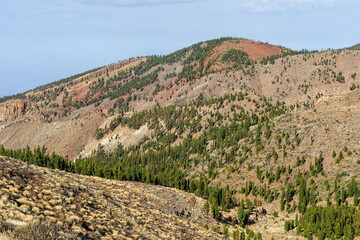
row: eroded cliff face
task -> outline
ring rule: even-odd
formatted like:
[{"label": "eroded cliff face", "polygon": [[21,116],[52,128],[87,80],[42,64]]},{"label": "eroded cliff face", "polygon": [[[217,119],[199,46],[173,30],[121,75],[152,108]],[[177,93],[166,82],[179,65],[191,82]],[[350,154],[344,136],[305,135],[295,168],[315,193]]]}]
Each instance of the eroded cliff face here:
[{"label": "eroded cliff face", "polygon": [[5,124],[9,122],[23,119],[24,117],[29,115],[32,113],[39,114],[40,110],[36,103],[26,100],[10,100],[0,105],[0,124]]},{"label": "eroded cliff face", "polygon": [[25,148],[28,145],[31,149],[37,146],[45,146],[50,153],[54,151],[71,160],[80,153],[87,143],[92,137],[98,125],[102,123],[104,119],[103,114],[92,107],[81,109],[74,111],[71,115],[63,117],[60,119],[50,120],[46,117],[46,112],[29,103],[21,104],[6,108],[0,109],[3,121],[0,125],[1,134],[0,135],[0,145],[4,145],[6,148],[19,149]]},{"label": "eroded cliff face", "polygon": [[24,118],[25,115],[32,111],[39,111],[37,104],[26,100],[12,100],[14,101],[10,101],[3,103],[5,104],[0,105],[0,123],[6,123],[10,121],[13,121],[18,120]]}]

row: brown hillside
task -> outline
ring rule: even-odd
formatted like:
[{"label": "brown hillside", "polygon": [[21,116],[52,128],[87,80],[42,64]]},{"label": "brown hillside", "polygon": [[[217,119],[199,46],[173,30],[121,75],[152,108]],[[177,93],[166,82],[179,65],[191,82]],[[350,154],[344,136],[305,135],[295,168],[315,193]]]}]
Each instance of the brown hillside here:
[{"label": "brown hillside", "polygon": [[[59,228],[58,237],[65,234],[67,240],[71,237],[78,239],[183,239],[221,239],[218,235],[202,227],[204,225],[217,225],[217,222],[207,216],[203,208],[204,200],[191,194],[168,188],[135,183],[101,179],[102,178],[80,176],[33,166],[14,159],[9,159],[0,157],[0,223],[0,231],[8,230],[9,234],[16,228],[20,234],[25,230],[27,225],[40,220],[46,221],[51,223]],[[25,231],[18,239],[29,239]]]},{"label": "brown hillside", "polygon": [[[227,93],[235,93],[247,91],[262,95],[291,104],[306,102],[313,103],[323,96],[330,96],[349,92],[351,87],[357,88],[360,83],[360,51],[328,51],[317,53],[303,54],[277,59],[274,64],[265,65],[257,63],[239,70],[231,69],[207,74],[191,82],[181,81],[176,84],[176,77],[167,77],[171,73],[179,74],[184,67],[179,61],[172,64],[161,64],[164,70],[159,72],[157,81],[137,90],[131,90],[132,99],[128,105],[136,110],[150,109],[159,103],[160,105],[183,104],[194,100],[201,94],[207,98],[221,96]],[[49,151],[55,151],[63,156],[68,156],[71,160],[84,150],[86,145],[91,144],[96,128],[107,122],[109,117],[118,110],[118,102],[126,100],[130,95],[128,94],[112,100],[107,98],[89,106],[79,107],[71,107],[73,103],[93,100],[105,94],[103,89],[109,79],[120,71],[140,63],[144,59],[140,59],[117,65],[117,67],[109,67],[109,77],[104,69],[73,81],[44,90],[27,93],[34,100],[28,100],[29,104],[39,109],[40,114],[34,115],[26,121],[17,121],[25,118],[22,114],[13,113],[11,102],[5,103],[0,103],[1,119],[15,120],[6,123],[0,120],[0,143],[9,148],[22,148],[28,145],[32,148],[37,145],[45,145]],[[214,53],[208,56],[212,58],[221,55],[226,49],[235,47],[247,49],[251,56],[257,58],[259,52],[268,54],[278,52],[278,48],[266,44],[244,41],[226,41],[213,49]],[[120,85],[130,81],[137,81],[130,77],[121,81]],[[155,71],[152,67],[148,72]],[[220,65],[213,64],[213,68]]]},{"label": "brown hillside", "polygon": [[[17,157],[32,163],[84,174],[163,185],[185,190],[207,199],[211,205],[211,214],[218,222],[204,214],[204,200],[177,190],[134,183],[113,181],[81,176],[29,166],[15,160],[2,159],[4,187],[8,197],[0,203],[1,213],[5,220],[30,222],[35,218],[47,219],[59,225],[63,232],[72,231],[87,237],[169,238],[202,239],[219,237],[205,229],[226,233],[228,225],[230,236],[235,229],[246,232],[246,237],[263,239],[334,238],[342,237],[348,239],[360,235],[358,220],[360,216],[359,206],[360,136],[360,50],[349,50],[298,52],[264,43],[242,39],[222,38],[199,43],[165,56],[151,56],[117,63],[76,78],[69,78],[29,92],[15,99],[0,103],[0,144],[9,149],[44,146],[47,153],[55,152],[71,161],[68,167],[60,166],[55,157],[48,161],[41,159],[38,149],[32,157],[25,151],[13,152],[0,148],[6,156]],[[313,216],[316,211],[324,211],[319,206],[327,207],[332,214],[331,223]],[[63,208],[45,202],[61,200]],[[308,222],[316,220],[319,231]],[[52,189],[51,193],[38,196],[40,192]],[[340,217],[346,211],[350,218],[345,220]],[[66,220],[74,214],[76,221]],[[39,203],[42,209],[32,208]],[[67,191],[73,192],[74,196],[67,195]],[[29,191],[37,188],[38,193]],[[332,224],[332,228],[322,228]]]},{"label": "brown hillside", "polygon": [[[227,93],[250,92],[270,97],[274,100],[284,101],[288,104],[316,103],[322,96],[331,96],[349,92],[351,88],[357,88],[360,83],[360,52],[347,50],[302,54],[280,58],[272,64],[263,65],[259,61],[241,69],[233,69],[220,61],[221,57],[229,48],[241,49],[247,52],[253,60],[282,52],[279,48],[268,44],[242,40],[226,40],[204,54],[204,67],[209,62],[213,62],[209,69],[216,71],[201,75],[196,72],[196,61],[189,66],[195,66],[194,70],[196,74],[195,80],[189,81],[176,77],[184,70],[184,60],[191,55],[191,49],[180,59],[171,63],[162,62],[134,77],[135,70],[129,71],[146,59],[135,59],[112,65],[68,82],[27,93],[27,104],[34,109],[31,114],[22,105],[22,110],[14,110],[13,102],[0,103],[0,143],[8,148],[22,148],[28,145],[32,148],[38,145],[45,145],[49,152],[54,151],[71,159],[75,158],[79,153],[88,154],[89,150],[83,151],[87,145],[93,145],[90,149],[94,149],[97,144],[93,138],[96,128],[110,121],[112,115],[117,113],[120,105],[128,103],[129,107],[137,111],[154,108],[157,104],[162,106],[187,103],[195,99],[201,94],[206,98],[222,96]],[[114,99],[109,97],[101,100],[101,97],[119,89],[119,88],[153,72],[160,67],[156,80],[138,89],[132,88],[126,93]],[[205,48],[208,43],[204,43],[200,47]],[[86,107],[86,102],[90,103],[96,101]],[[118,129],[120,134],[125,130]],[[137,141],[130,141],[133,145]]]}]

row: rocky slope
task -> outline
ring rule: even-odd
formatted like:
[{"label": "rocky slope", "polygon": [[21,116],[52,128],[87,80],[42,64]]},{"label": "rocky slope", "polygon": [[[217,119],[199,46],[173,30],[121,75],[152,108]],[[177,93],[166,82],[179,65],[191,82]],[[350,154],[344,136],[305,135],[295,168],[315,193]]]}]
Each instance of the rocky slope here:
[{"label": "rocky slope", "polygon": [[[97,140],[93,138],[96,128],[101,127],[110,122],[112,116],[120,111],[151,109],[157,105],[163,106],[188,103],[201,96],[207,98],[218,97],[227,94],[247,91],[291,104],[314,103],[321,97],[342,94],[358,88],[360,81],[360,52],[345,50],[305,53],[292,55],[290,50],[262,43],[241,39],[220,39],[197,44],[161,58],[154,57],[133,59],[108,66],[74,79],[55,83],[30,91],[23,95],[26,100],[11,100],[0,104],[0,143],[8,148],[24,148],[27,144],[32,148],[38,145],[45,145],[48,149],[70,159],[76,158],[79,154],[88,155],[101,143],[108,146],[109,139]],[[144,136],[149,136],[152,132],[142,131],[139,136],[127,129],[118,129],[120,139],[139,139],[130,142],[122,141],[125,146],[132,145]],[[287,55],[281,58],[275,57],[282,54]]]},{"label": "rocky slope", "polygon": [[202,227],[205,225],[214,226],[218,224],[215,220],[207,216],[203,208],[205,200],[178,190],[132,182],[122,182],[92,177],[81,176],[34,166],[26,164],[18,160],[0,157],[0,230],[6,230],[10,231],[16,227],[22,227],[41,219],[52,223],[59,228],[59,236],[63,235],[68,237],[88,239],[220,239],[219,235]]},{"label": "rocky slope", "polygon": [[[210,217],[204,213],[204,200],[176,190],[133,183],[104,180],[26,166],[44,179],[48,176],[62,182],[59,186],[51,180],[39,189],[56,189],[50,195],[59,195],[65,207],[59,218],[41,211],[35,216],[52,221],[63,229],[92,238],[119,234],[143,237],[182,231],[184,224],[193,224],[185,238],[218,237],[200,226],[212,228],[213,232],[226,232],[224,225],[233,233],[237,229],[246,230],[246,236],[253,239],[254,232],[261,234],[264,239],[279,238],[297,239],[301,236],[321,239],[325,236],[352,239],[354,234],[360,236],[352,219],[359,215],[358,200],[360,194],[358,172],[360,168],[359,154],[360,68],[360,50],[343,50],[316,52],[295,52],[285,48],[243,39],[218,39],[197,44],[166,56],[134,59],[96,70],[81,76],[60,81],[37,89],[0,103],[0,145],[13,149],[45,145],[48,153],[54,152],[73,161],[69,171],[110,178],[160,184],[185,190],[207,199],[211,205]],[[337,216],[332,223],[316,222],[317,230],[305,225],[315,217],[303,220],[308,207],[341,207],[354,214],[346,221]],[[20,219],[30,221],[34,212],[30,202],[28,213],[20,210],[21,204],[16,205],[16,199],[24,197],[42,201],[43,210],[55,213],[54,206],[43,203],[53,197],[34,198],[23,193],[23,188],[15,187],[21,194],[6,198],[6,202],[12,199],[11,211],[3,211],[6,219]],[[67,222],[68,215],[87,216],[97,210],[99,214],[88,222]],[[142,228],[143,220],[137,217],[149,211],[149,218],[161,223],[154,227]],[[28,150],[16,152],[18,157],[28,162],[41,163],[37,157],[38,151],[29,159],[23,158]],[[13,167],[8,160],[3,160],[8,169],[26,169],[20,163]],[[117,213],[126,217],[127,222],[117,221]],[[100,209],[95,208],[98,198],[104,205]],[[75,196],[69,196],[63,188],[72,190]],[[160,219],[155,216],[158,210],[165,216]],[[320,228],[330,223],[331,228],[325,230]],[[114,188],[115,196],[107,194]],[[101,231],[94,226],[104,226]],[[65,199],[76,202],[68,204]],[[166,222],[175,222],[174,227]],[[96,220],[104,217],[102,223]],[[42,165],[52,164],[51,160]],[[15,156],[9,151],[7,156]]]}]

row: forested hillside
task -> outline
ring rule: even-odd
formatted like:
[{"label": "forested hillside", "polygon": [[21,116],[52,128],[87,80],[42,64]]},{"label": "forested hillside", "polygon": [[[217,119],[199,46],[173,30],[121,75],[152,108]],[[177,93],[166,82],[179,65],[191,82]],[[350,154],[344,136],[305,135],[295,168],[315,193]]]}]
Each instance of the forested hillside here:
[{"label": "forested hillside", "polygon": [[360,52],[356,50],[312,51],[293,51],[283,47],[242,39],[223,38],[199,43],[166,56],[155,56],[129,60],[54,83],[28,92],[20,97],[16,96],[0,105],[1,155],[20,159],[28,163],[74,173],[122,181],[133,181],[174,188],[192,193],[204,199],[202,209],[215,221],[202,227],[235,239],[294,239],[298,238],[315,239],[352,239],[360,235],[359,191],[360,151],[359,147],[360,115],[359,89],[360,79]]}]

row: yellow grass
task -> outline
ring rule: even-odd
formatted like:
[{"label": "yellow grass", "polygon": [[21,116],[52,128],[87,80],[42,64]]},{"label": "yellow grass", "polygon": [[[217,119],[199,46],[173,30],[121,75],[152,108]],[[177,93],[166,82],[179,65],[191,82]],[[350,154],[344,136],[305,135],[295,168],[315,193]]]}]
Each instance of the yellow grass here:
[{"label": "yellow grass", "polygon": [[0,233],[0,240],[10,240],[10,238],[8,234],[6,233]]}]

